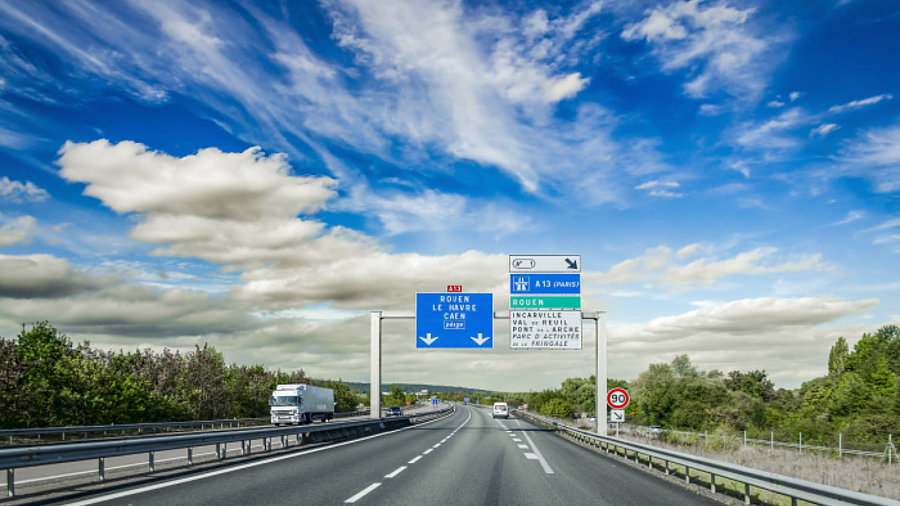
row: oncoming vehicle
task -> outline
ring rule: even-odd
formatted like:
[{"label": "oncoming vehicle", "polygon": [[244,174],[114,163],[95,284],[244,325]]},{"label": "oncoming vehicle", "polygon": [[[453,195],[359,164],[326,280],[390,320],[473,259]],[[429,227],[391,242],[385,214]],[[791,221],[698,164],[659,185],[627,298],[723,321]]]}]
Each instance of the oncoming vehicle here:
[{"label": "oncoming vehicle", "polygon": [[508,418],[509,414],[509,409],[507,403],[503,402],[497,402],[493,404],[492,411],[492,415],[494,419],[500,417],[504,418]]},{"label": "oncoming vehicle", "polygon": [[388,408],[385,412],[385,416],[401,416],[403,415],[402,410],[399,406],[393,406]]}]

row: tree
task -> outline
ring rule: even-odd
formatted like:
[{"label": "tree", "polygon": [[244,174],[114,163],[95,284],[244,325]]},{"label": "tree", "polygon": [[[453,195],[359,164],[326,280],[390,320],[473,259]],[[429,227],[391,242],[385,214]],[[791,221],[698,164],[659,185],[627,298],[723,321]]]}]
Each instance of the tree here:
[{"label": "tree", "polygon": [[828,375],[839,376],[844,373],[846,358],[849,352],[849,348],[845,338],[841,336],[832,348],[829,354],[828,367]]}]

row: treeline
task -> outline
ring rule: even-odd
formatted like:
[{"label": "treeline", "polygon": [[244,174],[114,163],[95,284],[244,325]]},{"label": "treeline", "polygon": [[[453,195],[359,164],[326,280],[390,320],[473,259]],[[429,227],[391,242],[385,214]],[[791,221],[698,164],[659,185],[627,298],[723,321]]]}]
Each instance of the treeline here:
[{"label": "treeline", "polygon": [[14,341],[0,336],[0,428],[12,428],[211,419],[265,417],[269,414],[268,398],[277,383],[305,383],[332,388],[335,392],[336,412],[354,411],[366,398],[353,392],[342,381],[322,381],[307,377],[302,369],[293,372],[271,371],[259,365],[252,366],[226,365],[222,354],[206,344],[184,354],[166,349],[156,353],[148,349],[131,352],[98,351],[87,343],[76,345],[47,322],[39,322],[26,332],[24,328]]},{"label": "treeline", "polygon": [[[842,434],[844,441],[883,450],[889,434],[900,435],[900,328],[888,324],[873,334],[864,334],[851,351],[844,337],[839,338],[830,352],[827,375],[808,381],[797,390],[775,389],[765,370],[720,372],[698,370],[686,355],[676,356],[671,363],[652,364],[633,381],[609,380],[609,388],[620,386],[627,388],[632,398],[626,410],[626,420],[631,423],[694,431],[713,430],[748,431],[748,436],[767,440],[773,431],[776,440],[791,441],[802,432],[804,443],[836,445],[838,434]],[[545,415],[571,417],[595,413],[595,382],[592,378],[567,378],[558,389],[506,396],[508,400],[525,403]]]}]

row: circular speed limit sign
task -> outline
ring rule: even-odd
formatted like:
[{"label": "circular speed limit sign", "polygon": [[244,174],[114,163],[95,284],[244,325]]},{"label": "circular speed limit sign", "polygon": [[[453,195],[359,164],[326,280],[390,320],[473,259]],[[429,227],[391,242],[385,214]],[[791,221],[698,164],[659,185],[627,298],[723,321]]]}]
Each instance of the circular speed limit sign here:
[{"label": "circular speed limit sign", "polygon": [[614,409],[622,409],[628,404],[630,399],[629,395],[626,390],[619,388],[610,389],[607,395],[607,401],[609,406]]}]

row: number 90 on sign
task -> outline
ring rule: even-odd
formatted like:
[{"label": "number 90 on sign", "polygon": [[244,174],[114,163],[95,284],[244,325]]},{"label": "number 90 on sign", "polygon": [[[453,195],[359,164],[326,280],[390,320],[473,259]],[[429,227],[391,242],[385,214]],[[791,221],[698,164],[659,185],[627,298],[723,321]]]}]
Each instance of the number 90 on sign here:
[{"label": "number 90 on sign", "polygon": [[616,388],[609,391],[607,395],[607,401],[609,406],[614,409],[621,409],[625,407],[629,402],[630,398],[628,392],[621,388]]}]

